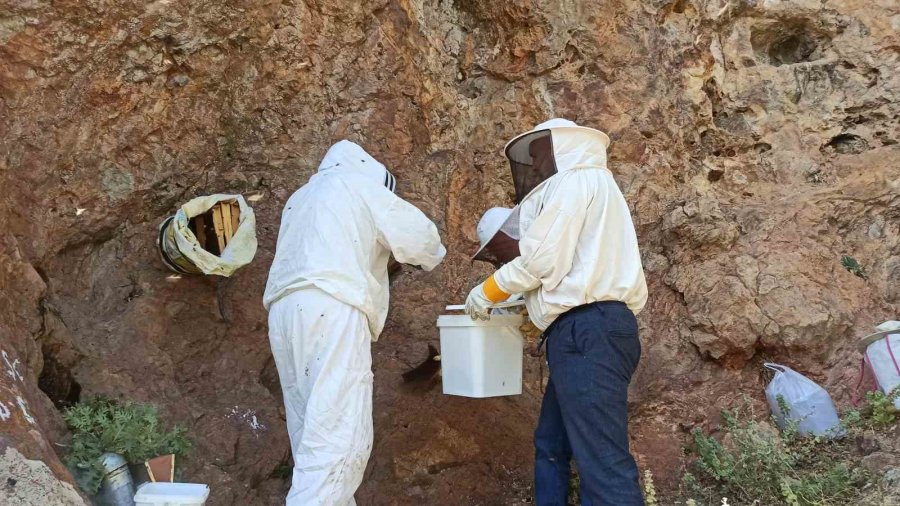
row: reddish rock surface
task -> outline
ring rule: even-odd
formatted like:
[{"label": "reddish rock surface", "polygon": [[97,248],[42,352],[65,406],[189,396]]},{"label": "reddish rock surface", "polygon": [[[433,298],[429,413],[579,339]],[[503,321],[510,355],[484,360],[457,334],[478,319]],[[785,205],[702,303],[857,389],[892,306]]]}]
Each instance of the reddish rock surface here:
[{"label": "reddish rock surface", "polygon": [[[484,400],[444,397],[437,388],[404,389],[399,373],[421,360],[438,337],[433,322],[445,303],[457,303],[488,270],[467,260],[476,245],[474,225],[485,208],[510,202],[512,190],[501,148],[510,137],[549,117],[562,116],[610,132],[612,167],[634,210],[651,291],[650,303],[640,317],[645,352],[632,390],[634,450],[663,490],[678,482],[686,429],[715,423],[717,411],[747,394],[758,399],[765,381],[759,362],[778,360],[809,374],[843,403],[855,378],[854,341],[877,323],[900,314],[900,7],[887,2],[814,0],[540,1],[347,2],[331,0],[133,1],[0,0],[0,345],[18,372],[0,375],[0,402],[12,412],[0,435],[28,458],[42,458],[60,479],[69,479],[53,453],[53,443],[65,444],[65,431],[55,407],[100,393],[159,404],[167,419],[187,426],[197,448],[185,462],[187,478],[212,485],[212,505],[279,504],[288,484],[275,472],[290,461],[261,298],[284,200],[309,177],[330,143],[344,137],[360,142],[398,176],[401,194],[436,220],[450,252],[445,263],[431,274],[406,268],[393,285],[393,305],[386,331],[375,347],[375,450],[358,497],[361,504],[513,504],[530,498],[533,427],[540,399],[538,363],[527,358],[526,392],[520,397]],[[156,225],[192,196],[219,192],[254,194],[260,247],[255,261],[232,278],[171,277],[156,256]],[[841,255],[856,257],[869,273],[867,281],[841,268]],[[17,409],[20,396],[34,422]]]}]

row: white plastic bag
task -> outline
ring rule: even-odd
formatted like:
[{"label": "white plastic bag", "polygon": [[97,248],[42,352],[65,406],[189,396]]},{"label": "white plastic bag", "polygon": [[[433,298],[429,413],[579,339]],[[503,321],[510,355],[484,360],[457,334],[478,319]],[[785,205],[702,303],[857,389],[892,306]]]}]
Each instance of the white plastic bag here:
[{"label": "white plastic bag", "polygon": [[[772,363],[764,363],[765,367],[776,372],[766,389],[766,397],[776,422],[780,428],[784,429],[788,421],[797,423],[798,434],[831,437],[843,435],[844,431],[830,395],[819,385],[788,367]],[[788,412],[783,412],[779,397],[783,400]]]}]

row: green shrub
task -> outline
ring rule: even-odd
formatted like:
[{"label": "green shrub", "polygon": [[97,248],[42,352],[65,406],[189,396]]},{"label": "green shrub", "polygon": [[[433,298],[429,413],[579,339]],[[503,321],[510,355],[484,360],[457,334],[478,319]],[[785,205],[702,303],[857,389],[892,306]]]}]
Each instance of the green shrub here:
[{"label": "green shrub", "polygon": [[883,427],[891,425],[897,421],[897,416],[898,410],[895,404],[896,399],[900,396],[900,387],[894,389],[891,393],[887,395],[879,391],[866,393],[866,397],[868,408],[866,413],[874,426],[879,427]]},{"label": "green shrub", "polygon": [[900,412],[895,405],[896,399],[900,397],[900,386],[889,394],[885,394],[879,391],[867,392],[866,397],[866,402],[859,410],[853,409],[845,412],[842,418],[844,425],[849,428],[858,429],[870,429],[875,430],[887,428],[897,422]]},{"label": "green shrub", "polygon": [[694,430],[692,450],[696,457],[693,468],[696,473],[688,473],[683,478],[682,495],[696,499],[700,504],[716,504],[722,496],[732,499],[738,504],[753,504],[803,506],[822,506],[852,504],[866,480],[861,471],[853,471],[846,461],[850,454],[849,441],[845,439],[830,440],[819,438],[799,437],[795,422],[780,432],[767,425],[754,421],[750,413],[724,411],[723,415],[725,432],[724,443],[699,429]]},{"label": "green shrub", "polygon": [[101,455],[108,452],[120,454],[130,463],[136,464],[157,456],[168,454],[184,455],[190,448],[190,443],[185,435],[185,429],[177,427],[168,432],[163,429],[156,408],[150,405],[127,402],[121,403],[101,396],[84,403],[80,403],[64,411],[64,418],[73,435],[70,451],[65,460],[82,489],[94,495],[99,489],[104,473],[104,469],[100,460]]}]

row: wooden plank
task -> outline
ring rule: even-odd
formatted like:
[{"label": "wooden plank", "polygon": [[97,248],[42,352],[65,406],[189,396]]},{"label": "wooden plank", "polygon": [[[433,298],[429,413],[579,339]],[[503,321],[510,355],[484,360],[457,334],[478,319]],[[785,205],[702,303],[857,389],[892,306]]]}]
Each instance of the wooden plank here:
[{"label": "wooden plank", "polygon": [[232,212],[232,223],[234,232],[236,233],[239,227],[240,217],[240,209],[239,204],[235,201],[231,202]]},{"label": "wooden plank", "polygon": [[221,208],[219,205],[215,205],[211,210],[214,228],[219,248],[218,254],[221,255],[225,248],[224,226]]},{"label": "wooden plank", "polygon": [[161,456],[145,461],[145,466],[152,482],[174,482],[175,454],[170,454]]},{"label": "wooden plank", "polygon": [[206,240],[206,229],[205,231],[206,224],[205,217],[202,213],[194,218],[195,228],[195,233],[197,240],[201,247],[205,249],[207,247]]},{"label": "wooden plank", "polygon": [[234,232],[231,213],[231,207],[228,203],[220,202],[219,205],[220,210],[221,208],[224,231],[225,241],[226,245],[230,242]]},{"label": "wooden plank", "polygon": [[151,482],[155,483],[156,479],[154,475],[153,470],[149,462],[150,461],[145,461],[145,467],[146,469]]}]

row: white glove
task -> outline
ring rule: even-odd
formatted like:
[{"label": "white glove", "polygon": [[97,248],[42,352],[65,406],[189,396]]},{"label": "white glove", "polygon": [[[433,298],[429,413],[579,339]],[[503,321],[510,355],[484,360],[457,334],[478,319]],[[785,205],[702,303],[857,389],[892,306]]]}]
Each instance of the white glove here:
[{"label": "white glove", "polygon": [[489,313],[490,307],[493,303],[486,297],[484,290],[484,282],[471,289],[466,301],[465,313],[470,316],[473,320],[489,320]]}]

